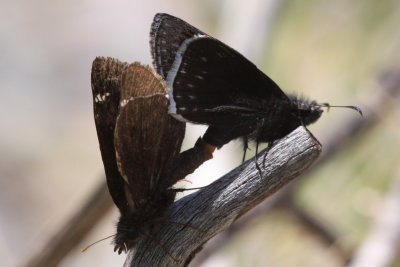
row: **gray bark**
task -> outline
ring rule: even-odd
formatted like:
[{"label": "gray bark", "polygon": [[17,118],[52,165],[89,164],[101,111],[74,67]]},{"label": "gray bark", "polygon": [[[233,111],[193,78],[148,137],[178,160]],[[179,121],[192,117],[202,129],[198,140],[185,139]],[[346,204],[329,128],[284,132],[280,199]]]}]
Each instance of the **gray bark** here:
[{"label": "gray bark", "polygon": [[[300,127],[274,145],[269,151],[265,150],[258,154],[258,164],[262,170],[262,174],[257,170],[255,159],[250,159],[209,186],[175,202],[166,224],[159,232],[143,241],[133,250],[129,253],[124,266],[186,266],[197,252],[201,250],[201,246],[212,237],[228,228],[236,219],[281,188],[302,173],[314,162],[321,152],[321,145],[306,128]],[[265,165],[263,167],[263,159],[266,152]]]}]

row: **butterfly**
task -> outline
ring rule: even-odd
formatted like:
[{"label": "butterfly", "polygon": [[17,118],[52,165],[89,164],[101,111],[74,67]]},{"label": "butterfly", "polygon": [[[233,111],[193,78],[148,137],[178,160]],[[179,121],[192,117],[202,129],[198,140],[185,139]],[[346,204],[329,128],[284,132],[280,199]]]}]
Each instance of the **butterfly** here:
[{"label": "butterfly", "polygon": [[179,171],[179,166],[182,162],[180,150],[185,131],[185,124],[176,120],[166,113],[168,103],[164,81],[148,67],[136,62],[129,65],[110,58],[95,58],[92,67],[92,87],[95,123],[109,191],[113,200],[120,212],[120,216],[117,226],[117,232],[114,238],[114,250],[119,253],[130,250],[143,238],[150,239],[152,235],[165,221],[169,208],[174,201],[177,190],[171,187],[179,180],[183,178],[190,170]]},{"label": "butterfly", "polygon": [[[227,45],[201,31],[182,20],[171,15],[159,13],[155,15],[151,28],[150,43],[154,66],[157,72],[164,78],[169,89],[169,107],[168,112],[180,121],[201,124],[205,124],[209,126],[203,137],[205,142],[219,148],[234,139],[242,138],[245,152],[249,141],[254,141],[257,145],[265,141],[270,147],[274,141],[283,137],[301,125],[306,126],[316,122],[323,112],[322,108],[338,107],[325,103],[321,104],[307,99],[292,95],[286,95],[275,82],[262,72],[251,62],[239,53]],[[340,106],[356,110],[362,115],[360,108],[353,106]]]}]

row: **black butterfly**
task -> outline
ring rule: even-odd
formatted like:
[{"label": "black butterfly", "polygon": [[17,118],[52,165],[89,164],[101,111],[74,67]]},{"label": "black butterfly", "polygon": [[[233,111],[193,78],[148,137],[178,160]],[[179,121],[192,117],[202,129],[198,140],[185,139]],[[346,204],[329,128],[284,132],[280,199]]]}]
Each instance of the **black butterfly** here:
[{"label": "black butterfly", "polygon": [[171,188],[178,180],[184,178],[185,174],[176,170],[180,163],[180,149],[185,130],[185,124],[176,120],[166,113],[168,102],[164,82],[153,70],[136,62],[130,65],[124,64],[110,58],[96,58],[92,67],[92,85],[95,122],[108,185],[110,193],[121,214],[117,227],[117,232],[114,239],[115,246],[114,250],[120,252],[130,250],[141,238],[151,238],[151,234],[163,224],[169,206],[173,203],[177,190]]},{"label": "black butterfly", "polygon": [[[262,72],[252,63],[239,53],[225,44],[199,30],[180,19],[167,14],[156,14],[152,26],[150,36],[150,42],[154,65],[158,73],[166,79],[167,86],[170,90],[169,95],[169,113],[181,121],[210,125],[203,137],[204,141],[216,147],[220,147],[234,139],[242,137],[246,150],[248,141],[266,142],[270,145],[276,140],[282,138],[300,125],[306,126],[317,121],[323,112],[321,107],[333,107],[326,103],[321,104],[294,96],[287,96],[274,81]],[[361,113],[359,108],[351,106],[344,106],[356,110]]]}]

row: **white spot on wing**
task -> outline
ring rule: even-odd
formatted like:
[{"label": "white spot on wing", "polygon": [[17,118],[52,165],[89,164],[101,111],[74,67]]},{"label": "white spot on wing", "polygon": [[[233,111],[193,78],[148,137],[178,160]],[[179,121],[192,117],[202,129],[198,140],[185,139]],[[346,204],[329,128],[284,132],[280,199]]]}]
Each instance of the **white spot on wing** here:
[{"label": "white spot on wing", "polygon": [[105,101],[106,99],[110,94],[111,93],[106,92],[108,93],[102,94],[98,94],[96,95],[94,101],[95,99],[95,103],[101,103]]},{"label": "white spot on wing", "polygon": [[95,103],[96,103],[100,102],[100,94],[97,94],[94,99]]},{"label": "white spot on wing", "polygon": [[120,102],[120,106],[123,107],[130,101],[133,100],[133,97],[128,98],[130,99],[124,99]]},{"label": "white spot on wing", "polygon": [[127,99],[122,99],[124,100],[120,101],[120,106],[123,107],[131,101],[132,101],[139,98],[149,98],[154,96],[159,95],[166,97],[168,100],[169,96],[169,95],[162,93],[156,93],[149,95],[139,96],[131,97]]}]

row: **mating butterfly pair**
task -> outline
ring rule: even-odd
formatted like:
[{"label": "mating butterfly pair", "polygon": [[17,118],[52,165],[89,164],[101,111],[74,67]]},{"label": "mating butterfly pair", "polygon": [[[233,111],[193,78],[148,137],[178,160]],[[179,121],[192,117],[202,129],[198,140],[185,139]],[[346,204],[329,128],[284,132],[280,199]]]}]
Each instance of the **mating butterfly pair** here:
[{"label": "mating butterfly pair", "polygon": [[[142,238],[148,238],[165,220],[169,206],[173,203],[177,190],[171,187],[179,180],[183,178],[209,157],[210,147],[220,147],[236,138],[243,138],[246,149],[248,140],[271,143],[289,133],[300,125],[308,125],[316,121],[322,113],[321,107],[331,107],[327,103],[321,104],[291,96],[287,97],[278,86],[252,63],[233,49],[183,21],[167,14],[156,14],[151,28],[150,41],[154,67],[160,76],[154,74],[152,70],[137,63],[129,65],[110,59],[97,58],[93,63],[92,76],[95,121],[108,185],[110,193],[121,214],[115,238],[115,248],[119,253],[131,249]],[[179,153],[184,134],[185,126],[184,122],[191,122],[209,125],[204,136],[191,151]],[[358,108],[353,106],[345,106],[361,112]],[[169,95],[169,103],[165,96]],[[167,114],[167,110],[175,119]]]}]

